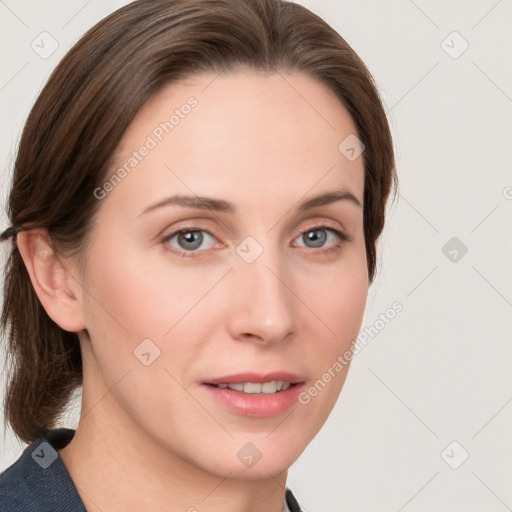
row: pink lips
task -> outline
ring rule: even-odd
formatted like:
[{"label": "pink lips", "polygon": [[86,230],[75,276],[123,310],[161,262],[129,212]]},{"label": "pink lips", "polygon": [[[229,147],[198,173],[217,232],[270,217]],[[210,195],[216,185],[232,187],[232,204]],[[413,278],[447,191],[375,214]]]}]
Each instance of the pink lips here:
[{"label": "pink lips", "polygon": [[[299,393],[304,387],[304,379],[294,373],[277,371],[265,374],[250,373],[242,373],[211,379],[203,383],[202,387],[211,398],[225,407],[234,414],[251,417],[270,417],[279,415],[291,408],[297,403]],[[223,389],[217,388],[213,384],[262,383],[271,381],[284,381],[292,384],[288,389],[274,393],[258,393],[251,394],[227,388]]]}]

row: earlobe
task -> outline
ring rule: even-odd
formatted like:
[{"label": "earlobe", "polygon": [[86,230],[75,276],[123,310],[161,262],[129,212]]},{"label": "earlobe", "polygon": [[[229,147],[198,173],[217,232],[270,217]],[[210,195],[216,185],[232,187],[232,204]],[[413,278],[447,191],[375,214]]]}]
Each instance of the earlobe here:
[{"label": "earlobe", "polygon": [[53,248],[50,244],[46,230],[41,229],[21,231],[17,234],[17,246],[28,272],[34,289],[40,301],[50,318],[64,330],[72,332],[78,332],[86,328],[84,320],[81,288],[77,280],[72,276],[63,259]]}]

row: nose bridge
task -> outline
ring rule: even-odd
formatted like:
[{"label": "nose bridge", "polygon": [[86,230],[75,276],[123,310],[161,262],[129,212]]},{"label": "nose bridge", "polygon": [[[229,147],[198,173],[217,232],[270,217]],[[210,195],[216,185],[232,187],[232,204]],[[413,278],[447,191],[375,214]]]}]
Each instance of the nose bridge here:
[{"label": "nose bridge", "polygon": [[285,336],[294,329],[293,293],[291,292],[290,273],[286,271],[287,267],[283,254],[278,245],[269,234],[258,235],[259,241],[251,236],[246,237],[236,248],[235,277],[237,290],[234,295],[233,312],[235,316],[236,335],[251,334],[255,335],[267,342],[275,341]]}]

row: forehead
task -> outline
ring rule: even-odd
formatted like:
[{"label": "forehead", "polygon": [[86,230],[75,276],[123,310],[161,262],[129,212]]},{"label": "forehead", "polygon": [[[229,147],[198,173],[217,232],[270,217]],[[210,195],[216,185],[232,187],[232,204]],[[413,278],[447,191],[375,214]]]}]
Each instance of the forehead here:
[{"label": "forehead", "polygon": [[153,196],[164,186],[172,192],[195,193],[199,195],[225,195],[235,191],[240,198],[254,196],[279,198],[288,194],[303,196],[311,189],[315,192],[341,185],[349,187],[361,200],[364,183],[363,158],[347,159],[338,146],[348,137],[354,137],[357,131],[351,116],[336,96],[323,84],[308,75],[300,73],[265,73],[245,70],[221,74],[201,74],[165,85],[146,102],[129,126],[119,146],[111,172],[123,165],[143,146],[152,146],[143,158],[139,158],[123,183],[123,193],[137,193],[142,197],[147,188]]},{"label": "forehead", "polygon": [[[337,96],[325,85],[309,75],[302,73],[277,72],[273,73],[250,70],[235,70],[224,74],[205,73],[194,75],[180,81],[162,85],[156,93],[151,96],[136,116],[126,135],[136,129],[149,130],[157,120],[169,120],[174,110],[180,111],[191,97],[195,98],[198,108],[193,108],[194,118],[200,118],[194,128],[214,124],[215,131],[212,135],[227,127],[236,131],[240,138],[258,132],[258,140],[265,134],[260,132],[262,127],[266,127],[267,139],[273,140],[274,132],[286,127],[291,132],[293,122],[298,122],[301,126],[294,126],[294,136],[300,131],[312,140],[328,133],[340,135],[358,132],[350,115]],[[281,131],[281,135],[285,136],[286,132]],[[172,134],[177,135],[182,129]]]}]

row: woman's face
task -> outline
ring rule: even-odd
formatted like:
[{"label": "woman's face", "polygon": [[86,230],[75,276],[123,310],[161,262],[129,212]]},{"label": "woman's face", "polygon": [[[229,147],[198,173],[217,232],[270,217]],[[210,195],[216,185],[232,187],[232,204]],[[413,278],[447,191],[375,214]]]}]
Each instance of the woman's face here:
[{"label": "woman's face", "polygon": [[[117,432],[132,433],[141,444],[210,472],[240,478],[263,478],[283,472],[293,463],[325,422],[342,388],[348,367],[345,356],[360,330],[368,286],[363,220],[364,166],[355,143],[356,126],[335,96],[317,81],[303,74],[264,74],[240,71],[219,76],[203,74],[162,88],[139,112],[122,140],[103,187],[95,191],[100,207],[86,254],[87,258],[81,279],[86,292],[81,299],[89,339],[81,333],[84,356],[84,402],[109,412],[100,416]],[[314,202],[311,198],[332,194]]]}]

